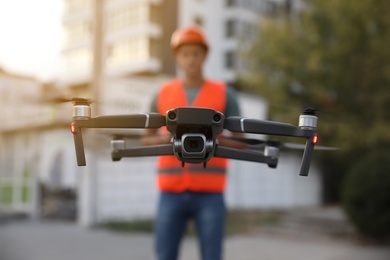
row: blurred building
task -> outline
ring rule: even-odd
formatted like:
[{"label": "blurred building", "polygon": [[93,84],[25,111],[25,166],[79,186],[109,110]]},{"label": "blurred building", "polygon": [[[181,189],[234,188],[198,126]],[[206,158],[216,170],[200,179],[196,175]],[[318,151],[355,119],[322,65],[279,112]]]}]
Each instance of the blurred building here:
[{"label": "blurred building", "polygon": [[[75,157],[73,139],[68,127],[71,120],[71,104],[60,104],[25,106],[18,107],[21,101],[33,98],[50,100],[60,97],[87,97],[98,101],[92,105],[92,115],[134,113],[148,111],[152,97],[161,83],[177,74],[173,57],[169,47],[171,34],[178,27],[191,24],[198,24],[204,27],[211,46],[205,69],[206,76],[223,81],[235,87],[238,73],[246,68],[241,53],[256,36],[256,26],[266,15],[276,15],[281,10],[292,12],[298,7],[299,1],[285,0],[114,0],[64,0],[63,23],[65,38],[62,51],[63,69],[57,81],[52,84],[43,84],[34,80],[0,72],[0,108],[4,111],[12,107],[9,114],[0,115],[7,123],[0,126],[0,157],[2,168],[0,178],[7,181],[0,182],[0,203],[10,192],[6,190],[11,182],[18,187],[22,187],[16,179],[24,179],[29,165],[35,165],[29,182],[37,193],[31,192],[29,208],[32,213],[43,200],[38,191],[38,184],[45,187],[45,191],[52,191],[50,203],[56,211],[73,211],[64,203],[56,206],[55,192],[61,190],[75,190],[79,224],[91,225],[97,222],[115,219],[126,220],[154,216],[158,194],[155,185],[155,158],[125,158],[118,162],[112,162],[110,155],[110,141],[117,132],[105,130],[86,130],[84,137],[87,166],[78,168]],[[262,209],[312,206],[320,204],[320,182],[317,168],[313,166],[309,178],[298,177],[300,158],[297,154],[282,154],[278,169],[270,169],[265,165],[247,162],[231,161],[228,188],[226,195],[229,208]],[[248,95],[239,91],[238,96],[244,116],[262,119],[267,117],[267,103],[261,98]],[[23,188],[13,188],[14,208],[22,206]],[[136,141],[127,139],[127,145],[137,145]],[[121,134],[135,133],[127,130]]]},{"label": "blurred building", "polygon": [[[63,54],[64,64],[59,86],[74,96],[80,95],[98,99],[99,103],[95,107],[100,114],[112,114],[148,111],[152,96],[163,81],[176,75],[176,70],[173,57],[169,47],[171,34],[176,28],[186,25],[197,24],[202,26],[209,39],[211,48],[205,67],[206,76],[223,81],[236,87],[238,73],[246,68],[241,54],[257,36],[257,26],[265,16],[274,16],[281,12],[295,12],[299,7],[299,1],[285,0],[141,0],[65,0],[63,23],[65,35]],[[109,141],[113,132],[91,131],[85,137],[87,166],[75,168],[80,211],[79,222],[86,224],[112,219],[130,219],[153,216],[157,197],[155,186],[155,158],[125,158],[116,163],[111,162]],[[238,208],[283,208],[316,205],[320,202],[320,188],[318,174],[313,166],[313,172],[309,178],[303,179],[297,176],[300,156],[292,155],[284,155],[277,170],[259,164],[233,161],[230,168],[230,181],[226,196],[229,207]],[[267,106],[264,100],[239,92],[239,98],[244,115],[248,117],[267,118]]]},{"label": "blurred building", "polygon": [[[43,159],[41,156],[45,146],[45,139],[48,132],[55,132],[69,125],[66,114],[59,106],[43,105],[41,103],[47,93],[51,92],[52,85],[48,83],[45,84],[32,77],[8,72],[0,68],[0,166],[0,211],[7,211],[25,213],[33,215],[37,215],[38,203],[38,199],[40,176],[40,163]],[[50,180],[52,176],[47,176],[48,182],[55,186],[57,181],[53,178]]]},{"label": "blurred building", "polygon": [[[109,1],[79,0],[65,0],[65,8],[63,18],[65,37],[63,52],[64,64],[62,74],[62,79],[72,84],[90,80],[93,72],[94,63],[101,62],[105,76],[123,77],[131,75],[158,74],[167,74],[171,75],[176,72],[169,53],[169,36],[178,24],[176,15],[177,1],[147,0],[113,0]],[[100,52],[101,60],[94,59],[94,51]]]},{"label": "blurred building", "polygon": [[276,16],[282,12],[295,13],[300,9],[300,0],[197,0],[179,0],[178,23],[179,26],[193,24],[201,25],[207,33],[210,42],[211,48],[205,70],[206,75],[226,82],[232,85],[236,85],[237,77],[239,72],[245,69],[245,63],[242,58],[243,54],[253,40],[258,36],[257,27],[264,17],[271,16]]},{"label": "blurred building", "polygon": [[[206,75],[215,79],[224,81],[234,85],[239,71],[246,68],[241,57],[242,53],[257,36],[257,25],[265,16],[275,16],[282,11],[295,14],[301,7],[300,0],[162,0],[64,0],[65,4],[63,23],[65,38],[63,53],[64,62],[62,79],[71,83],[77,83],[89,80],[93,72],[94,61],[101,63],[101,69],[106,76],[118,77],[151,74],[159,74],[176,75],[175,67],[169,47],[170,36],[176,28],[186,25],[197,24],[203,27],[209,39],[211,48],[207,61],[205,71]],[[100,55],[94,60],[94,51]]]}]

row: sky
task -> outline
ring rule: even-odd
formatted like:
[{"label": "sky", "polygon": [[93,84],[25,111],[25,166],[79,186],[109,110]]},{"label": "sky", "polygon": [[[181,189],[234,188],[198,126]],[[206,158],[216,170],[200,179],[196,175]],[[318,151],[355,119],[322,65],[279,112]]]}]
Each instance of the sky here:
[{"label": "sky", "polygon": [[60,68],[60,56],[62,41],[61,17],[62,13],[62,0],[0,0],[0,68],[13,73],[36,77],[41,80],[46,81],[53,79],[58,75]]}]

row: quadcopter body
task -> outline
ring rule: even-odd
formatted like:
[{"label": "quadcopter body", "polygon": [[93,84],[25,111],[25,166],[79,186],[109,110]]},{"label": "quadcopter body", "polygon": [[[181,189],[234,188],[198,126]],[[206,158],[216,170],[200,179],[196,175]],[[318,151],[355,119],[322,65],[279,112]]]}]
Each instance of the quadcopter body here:
[{"label": "quadcopter body", "polygon": [[[88,99],[73,99],[73,121],[71,125],[71,130],[73,134],[78,166],[86,165],[82,133],[82,128],[112,128],[141,129],[166,127],[172,136],[171,143],[167,144],[126,148],[124,139],[112,139],[112,161],[118,161],[124,157],[155,156],[174,155],[183,163],[200,163],[207,167],[207,162],[213,157],[217,157],[264,163],[273,168],[277,168],[279,149],[283,146],[289,148],[300,148],[304,150],[301,163],[300,176],[308,176],[313,150],[318,140],[317,129],[318,118],[313,109],[307,108],[299,117],[299,126],[285,123],[241,117],[225,117],[223,113],[209,108],[187,107],[180,107],[167,111],[166,116],[158,113],[147,113],[123,115],[110,115],[91,117],[91,108]],[[217,138],[224,130],[228,130],[232,132],[297,137],[306,139],[306,145],[291,144],[287,145],[280,142],[265,141],[240,137],[230,137],[231,139],[249,144],[262,144],[263,152],[252,149],[238,149],[219,145]],[[322,148],[330,150],[334,148]]]}]

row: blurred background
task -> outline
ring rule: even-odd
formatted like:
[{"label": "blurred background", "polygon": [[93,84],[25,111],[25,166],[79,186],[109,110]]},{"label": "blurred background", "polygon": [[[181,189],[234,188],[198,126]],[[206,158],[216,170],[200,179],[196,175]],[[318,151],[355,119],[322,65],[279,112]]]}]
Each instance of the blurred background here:
[{"label": "blurred background", "polygon": [[[228,233],[234,235],[253,233],[280,234],[294,237],[312,233],[351,240],[388,244],[390,232],[390,130],[390,30],[390,2],[386,0],[373,1],[266,0],[70,0],[0,1],[0,195],[0,229],[15,218],[66,221],[73,227],[100,227],[119,230],[134,229],[151,232],[158,194],[155,185],[155,158],[138,158],[112,162],[110,156],[110,141],[116,132],[106,130],[92,131],[85,135],[87,166],[77,167],[72,136],[70,129],[72,103],[61,102],[69,97],[93,98],[92,115],[147,112],[153,95],[161,83],[178,75],[169,45],[172,32],[177,28],[186,25],[197,24],[203,27],[211,46],[204,73],[208,77],[223,81],[236,89],[243,116],[297,124],[299,115],[304,107],[316,108],[319,119],[320,145],[338,146],[340,151],[315,151],[309,177],[298,176],[302,152],[282,151],[277,169],[270,169],[265,165],[231,160],[226,200],[229,210]],[[135,136],[143,132],[133,130],[120,133]],[[138,144],[136,139],[129,139],[128,145]]]}]

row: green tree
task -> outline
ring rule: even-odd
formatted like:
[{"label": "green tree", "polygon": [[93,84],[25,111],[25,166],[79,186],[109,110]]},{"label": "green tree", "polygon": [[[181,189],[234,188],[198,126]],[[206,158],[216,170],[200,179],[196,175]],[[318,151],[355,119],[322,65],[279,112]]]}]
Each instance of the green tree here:
[{"label": "green tree", "polygon": [[383,242],[390,241],[390,187],[390,176],[389,171],[390,163],[389,159],[390,155],[389,147],[384,147],[372,152],[365,156],[361,156],[360,160],[350,167],[342,192],[342,204],[349,218],[356,228],[358,232],[368,237],[375,238],[376,241]]},{"label": "green tree", "polygon": [[339,146],[342,150],[336,153],[327,154],[327,175],[342,176],[356,156],[370,150],[383,143],[390,143],[390,0],[358,0],[303,0],[304,8],[297,14],[285,13],[264,19],[259,26],[259,36],[253,46],[245,55],[248,68],[241,76],[241,84],[267,98],[270,103],[271,119],[287,121],[296,124],[299,110],[290,108],[315,107],[318,111],[320,140],[327,140],[322,144]]}]

